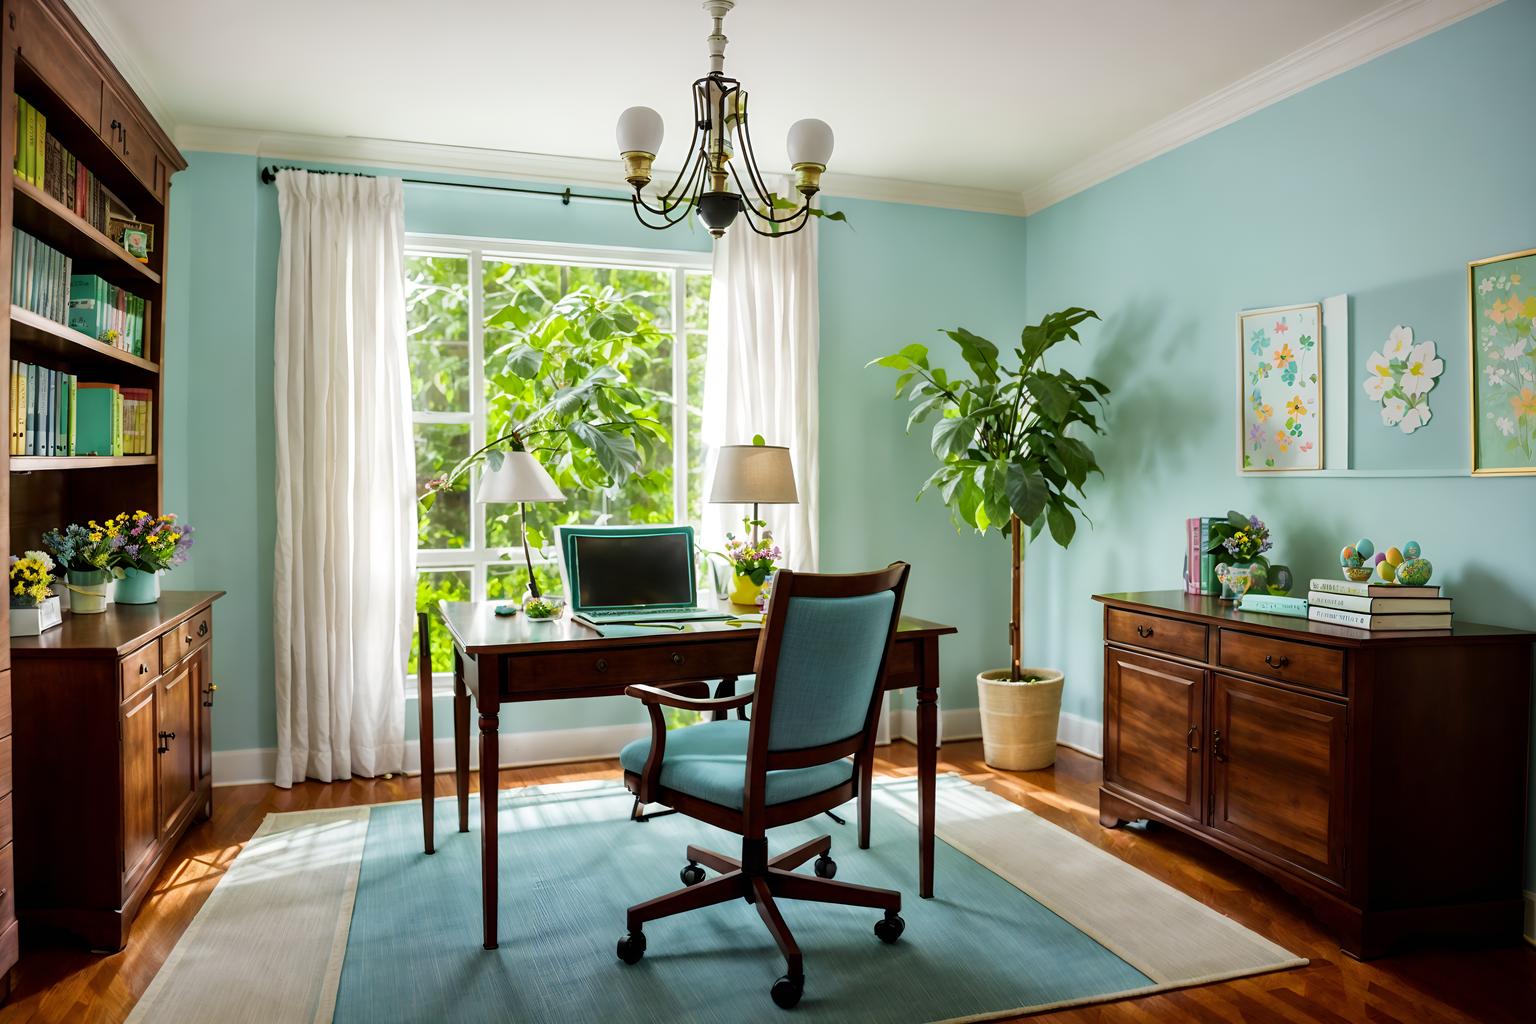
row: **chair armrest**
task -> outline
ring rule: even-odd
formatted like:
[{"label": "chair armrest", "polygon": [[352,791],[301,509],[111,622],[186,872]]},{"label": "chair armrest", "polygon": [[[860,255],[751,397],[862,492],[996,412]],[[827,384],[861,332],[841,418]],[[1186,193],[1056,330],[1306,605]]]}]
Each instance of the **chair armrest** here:
[{"label": "chair armrest", "polygon": [[636,796],[643,803],[654,802],[659,786],[659,777],[664,757],[667,729],[662,707],[667,706],[688,710],[707,711],[726,711],[752,703],[753,692],[718,698],[692,698],[650,685],[633,685],[626,688],[626,695],[641,700],[648,711],[651,728],[651,744],[646,762],[639,774],[639,784]]},{"label": "chair armrest", "polygon": [[752,691],[727,697],[711,698],[693,698],[649,685],[633,685],[626,688],[625,694],[638,699],[648,706],[663,705],[676,708],[703,712],[726,711],[752,704],[753,696]]}]

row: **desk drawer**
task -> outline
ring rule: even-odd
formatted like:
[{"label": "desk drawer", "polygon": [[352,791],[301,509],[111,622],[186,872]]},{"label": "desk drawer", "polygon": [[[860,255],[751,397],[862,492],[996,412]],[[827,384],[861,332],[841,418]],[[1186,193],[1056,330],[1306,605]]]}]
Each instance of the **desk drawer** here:
[{"label": "desk drawer", "polygon": [[567,689],[578,690],[663,682],[718,678],[725,675],[743,675],[752,672],[757,640],[754,636],[708,643],[675,643],[641,647],[615,647],[558,655],[511,659],[509,685],[512,692]]},{"label": "desk drawer", "polygon": [[161,636],[159,640],[159,655],[160,671],[165,672],[189,653],[211,639],[211,609],[206,609]]},{"label": "desk drawer", "polygon": [[122,659],[120,666],[121,688],[120,698],[125,700],[156,678],[160,672],[158,651],[155,642],[150,642]]},{"label": "desk drawer", "polygon": [[1203,661],[1206,657],[1207,630],[1204,625],[1134,611],[1112,608],[1107,610],[1105,631],[1107,639],[1112,642],[1166,653],[1196,661]]},{"label": "desk drawer", "polygon": [[1220,632],[1220,665],[1262,677],[1309,686],[1337,693],[1345,692],[1344,667],[1344,652],[1337,649],[1284,640],[1222,628]]}]

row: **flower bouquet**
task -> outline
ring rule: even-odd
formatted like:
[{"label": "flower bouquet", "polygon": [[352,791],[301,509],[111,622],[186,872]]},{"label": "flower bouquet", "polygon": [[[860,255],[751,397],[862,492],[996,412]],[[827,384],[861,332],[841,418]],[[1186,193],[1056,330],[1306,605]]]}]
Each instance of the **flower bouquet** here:
[{"label": "flower bouquet", "polygon": [[[1249,570],[1247,578],[1249,585],[1257,589],[1265,586],[1269,562],[1262,556],[1273,547],[1269,528],[1255,516],[1246,516],[1236,511],[1229,511],[1227,520],[1212,523],[1210,529],[1211,545],[1205,550],[1215,555],[1218,566],[1223,564]],[[1228,583],[1226,578],[1222,577],[1222,592],[1220,596],[1222,600],[1237,600],[1240,595]]]},{"label": "flower bouquet", "polygon": [[159,598],[159,574],[183,562],[192,543],[193,527],[180,525],[174,512],[153,516],[140,509],[131,514],[123,512],[107,522],[104,527],[113,545],[113,566],[122,572],[115,589],[114,601],[124,604],[150,604]]},{"label": "flower bouquet", "polygon": [[[732,569],[733,577],[729,596],[732,603],[740,605],[763,604],[763,587],[776,570],[776,562],[783,557],[782,549],[774,542],[771,531],[764,530],[759,538],[738,538],[732,533],[727,533],[723,556]],[[745,531],[765,525],[764,521],[745,518],[743,524]]]},{"label": "flower bouquet", "polygon": [[11,557],[9,573],[11,592],[10,636],[40,635],[45,630],[61,623],[62,619],[59,600],[51,591],[55,562],[46,552],[26,551],[20,558]]},{"label": "flower bouquet", "polygon": [[70,611],[80,614],[102,613],[106,608],[109,582],[118,574],[115,562],[115,529],[109,529],[112,524],[102,525],[91,519],[85,527],[77,523],[49,531],[43,537],[43,543],[65,574],[66,588],[70,594]]}]

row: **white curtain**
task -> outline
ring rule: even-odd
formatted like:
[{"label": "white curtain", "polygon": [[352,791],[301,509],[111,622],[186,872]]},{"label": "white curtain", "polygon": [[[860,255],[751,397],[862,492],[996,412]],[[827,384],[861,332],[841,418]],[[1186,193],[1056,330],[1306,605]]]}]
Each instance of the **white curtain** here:
[{"label": "white curtain", "polygon": [[274,623],[278,752],[275,782],[285,788],[306,777],[327,781],[401,771],[404,757],[404,692],[402,680],[413,609],[415,538],[413,458],[405,333],[403,186],[399,179],[284,171],[277,178],[281,231],[275,327],[275,384],[277,535],[275,554]]},{"label": "white curtain", "polygon": [[744,213],[715,245],[702,427],[706,456],[703,523],[705,545],[717,551],[726,529],[741,534],[741,520],[751,507],[708,504],[715,452],[720,445],[750,443],[755,434],[790,449],[800,504],[763,506],[760,511],[785,553],[784,564],[791,569],[814,571],[818,565],[818,406],[819,296],[816,219],[797,234],[771,238],[758,235],[744,222]]}]

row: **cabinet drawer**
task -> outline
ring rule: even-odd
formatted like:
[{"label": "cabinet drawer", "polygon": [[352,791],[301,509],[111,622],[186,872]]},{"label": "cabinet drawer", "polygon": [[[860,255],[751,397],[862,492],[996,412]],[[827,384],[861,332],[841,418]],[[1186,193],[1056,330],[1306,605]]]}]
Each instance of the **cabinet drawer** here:
[{"label": "cabinet drawer", "polygon": [[1106,637],[1111,642],[1140,647],[1203,662],[1206,656],[1207,629],[1203,624],[1193,623],[1121,609],[1112,608],[1107,610],[1106,625]]},{"label": "cabinet drawer", "polygon": [[159,660],[156,644],[152,641],[126,656],[120,663],[121,689],[120,699],[126,699],[152,681],[159,673]]},{"label": "cabinet drawer", "polygon": [[1345,691],[1343,650],[1277,639],[1223,628],[1220,632],[1220,666],[1267,678],[1285,681],[1338,693]]},{"label": "cabinet drawer", "polygon": [[542,657],[526,661],[513,659],[510,666],[510,688],[515,691],[616,688],[632,685],[718,678],[724,675],[740,675],[752,672],[757,637],[752,636],[726,642],[683,643],[582,652],[555,657]]},{"label": "cabinet drawer", "polygon": [[212,638],[211,609],[207,609],[187,620],[161,636],[159,640],[159,662],[161,672],[167,671],[184,657]]}]

